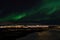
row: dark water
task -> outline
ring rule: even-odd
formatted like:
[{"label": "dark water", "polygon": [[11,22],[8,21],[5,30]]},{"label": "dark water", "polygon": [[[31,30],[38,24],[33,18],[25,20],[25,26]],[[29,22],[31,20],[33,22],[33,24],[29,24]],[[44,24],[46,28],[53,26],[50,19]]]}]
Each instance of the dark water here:
[{"label": "dark water", "polygon": [[18,40],[40,40],[38,39],[43,40],[45,39],[46,40],[60,40],[60,31],[50,30],[49,32],[48,30],[49,34],[48,38],[46,34],[46,39],[43,37],[43,39],[41,39],[41,35],[39,38],[38,35],[36,33],[32,33],[22,38],[15,39]]},{"label": "dark water", "polygon": [[[47,36],[46,34],[45,37],[46,35],[46,39],[44,37],[40,36],[40,37],[35,33],[37,32],[28,32],[30,33],[26,32],[21,32],[23,31],[19,32],[1,32],[0,30],[0,40],[4,40],[2,39],[9,40],[36,40],[41,39],[39,40],[44,40],[48,39],[46,40],[60,40],[60,31],[59,30],[55,31],[57,30],[50,30],[46,33],[50,35]],[[42,37],[43,39],[40,38]]]},{"label": "dark water", "polygon": [[36,33],[32,33],[22,38],[15,39],[18,40],[38,40],[37,34]]}]

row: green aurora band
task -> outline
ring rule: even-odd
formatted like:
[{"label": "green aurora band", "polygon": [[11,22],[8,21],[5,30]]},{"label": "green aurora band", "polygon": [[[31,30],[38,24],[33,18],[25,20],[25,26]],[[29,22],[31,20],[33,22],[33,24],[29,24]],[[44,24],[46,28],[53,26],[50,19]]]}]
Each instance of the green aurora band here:
[{"label": "green aurora band", "polygon": [[[43,0],[40,6],[40,4],[36,5],[38,6],[33,7],[30,9],[23,12],[20,12],[16,14],[14,13],[11,14],[6,17],[2,18],[0,18],[0,22],[3,22],[12,20],[16,21],[20,19],[21,21],[22,18],[30,16],[35,14],[39,12],[42,14],[43,12],[45,15],[45,17],[44,18],[40,18],[38,19],[39,21],[42,20],[50,20],[51,19],[50,16],[51,15],[55,12],[60,10],[60,0]],[[20,13],[22,14],[19,14]]]}]

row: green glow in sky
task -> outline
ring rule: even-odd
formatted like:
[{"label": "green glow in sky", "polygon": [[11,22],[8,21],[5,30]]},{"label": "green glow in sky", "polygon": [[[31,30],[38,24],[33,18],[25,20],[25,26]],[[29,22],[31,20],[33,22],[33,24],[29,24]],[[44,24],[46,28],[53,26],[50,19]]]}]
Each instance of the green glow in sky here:
[{"label": "green glow in sky", "polygon": [[[42,14],[43,12],[45,14],[44,18],[39,18],[39,20],[45,20],[43,19],[47,20],[48,19],[49,20],[49,16],[53,14],[55,11],[60,10],[60,0],[42,0],[41,6],[39,3],[36,7],[33,7],[30,9],[26,11],[17,13],[18,14],[13,13],[10,15],[6,17],[2,18],[0,18],[0,21],[6,21],[15,20],[16,21],[23,18],[27,16],[27,17],[35,14],[39,12]],[[47,15],[48,17],[46,17]],[[20,15],[20,13],[21,13],[21,14]]]}]

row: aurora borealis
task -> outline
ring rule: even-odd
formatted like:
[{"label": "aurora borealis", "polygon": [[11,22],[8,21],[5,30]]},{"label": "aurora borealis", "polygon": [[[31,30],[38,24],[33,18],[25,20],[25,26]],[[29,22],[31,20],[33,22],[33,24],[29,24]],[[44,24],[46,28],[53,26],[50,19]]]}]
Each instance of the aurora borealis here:
[{"label": "aurora borealis", "polygon": [[[29,21],[33,21],[37,20],[35,21],[48,20],[55,20],[59,19],[59,15],[60,15],[58,12],[60,9],[60,0],[40,0],[42,1],[38,1],[39,2],[35,3],[35,5],[30,8],[23,11],[15,12],[17,11],[11,12],[10,13],[10,14],[5,17],[1,18],[0,17],[0,22],[8,21],[8,22],[13,20],[14,21],[19,21],[17,20],[21,21],[20,20],[26,21],[24,20]],[[31,5],[32,4],[28,4],[27,6]],[[32,0],[31,2],[33,3]],[[21,6],[17,6],[19,7]],[[26,7],[25,5],[24,7]],[[28,1],[27,0],[27,2],[28,2]],[[21,3],[21,5],[22,5],[22,4]],[[15,8],[16,8],[16,7],[15,6]],[[22,6],[22,8],[23,8],[23,7]],[[20,8],[18,8],[18,9],[19,9]],[[58,15],[57,16],[57,14],[58,14]],[[36,1],[37,1],[37,0],[36,0]]]}]

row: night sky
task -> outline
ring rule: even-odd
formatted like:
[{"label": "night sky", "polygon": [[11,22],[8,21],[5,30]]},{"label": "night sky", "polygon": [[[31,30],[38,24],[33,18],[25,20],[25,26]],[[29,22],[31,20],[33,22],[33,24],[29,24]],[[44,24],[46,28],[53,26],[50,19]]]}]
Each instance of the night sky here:
[{"label": "night sky", "polygon": [[59,15],[60,6],[59,8],[60,4],[59,5],[60,1],[59,0],[53,1],[55,0],[45,0],[47,1],[43,0],[1,0],[0,3],[0,22],[14,22],[12,21],[17,22],[25,22],[23,21],[27,22],[25,21],[29,22],[33,22],[31,21],[37,22],[38,21],[40,23],[45,23],[43,22],[47,23],[51,23],[52,20],[52,23],[58,23],[60,19],[60,15],[59,17],[60,13]]}]

